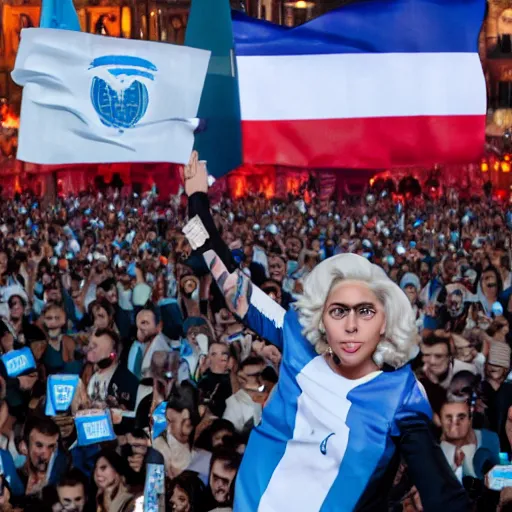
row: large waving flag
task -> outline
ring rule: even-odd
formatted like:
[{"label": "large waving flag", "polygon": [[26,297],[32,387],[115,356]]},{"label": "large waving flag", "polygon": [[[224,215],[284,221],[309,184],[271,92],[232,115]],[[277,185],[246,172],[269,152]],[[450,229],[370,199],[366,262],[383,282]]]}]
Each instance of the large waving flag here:
[{"label": "large waving flag", "polygon": [[175,45],[98,36],[75,31],[38,28],[24,30],[12,78],[23,90],[17,158],[26,162],[42,164],[108,163],[115,162],[163,162],[188,163],[194,142],[194,131],[197,127],[196,117],[210,55],[207,51]]},{"label": "large waving flag", "polygon": [[17,84],[24,87],[22,102],[17,158],[26,162],[42,164],[108,163],[113,162],[164,162],[187,163],[194,143],[194,131],[198,126],[197,113],[210,56],[208,51],[167,44],[105,37],[81,33],[77,15],[72,0],[42,0],[41,28],[24,30],[12,77]]},{"label": "large waving flag", "polygon": [[485,134],[486,86],[477,50],[477,42],[485,7],[485,0],[374,0],[341,7],[303,25],[290,29],[252,19],[240,13],[234,13],[233,26],[239,76],[244,162],[254,164],[270,164],[322,168],[381,168],[399,166],[472,162],[483,154]]},{"label": "large waving flag", "polygon": [[204,160],[208,160],[208,172],[217,178],[238,167],[242,162],[240,108],[232,28],[230,1],[193,0],[187,25],[185,44],[191,47],[210,50],[212,54],[197,117],[206,121],[204,130],[196,133],[195,148]]}]

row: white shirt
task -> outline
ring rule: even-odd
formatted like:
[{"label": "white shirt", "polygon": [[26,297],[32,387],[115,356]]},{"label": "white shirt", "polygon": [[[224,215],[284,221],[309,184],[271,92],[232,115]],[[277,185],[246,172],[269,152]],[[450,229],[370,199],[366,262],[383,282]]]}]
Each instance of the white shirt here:
[{"label": "white shirt", "polygon": [[241,432],[249,420],[253,419],[254,425],[258,425],[260,423],[262,414],[262,405],[254,402],[248,393],[241,388],[239,391],[229,397],[226,401],[226,407],[223,418],[233,423],[237,431]]},{"label": "white shirt", "polygon": [[101,401],[105,401],[108,395],[108,388],[113,375],[117,368],[118,364],[114,364],[104,371],[100,372],[96,371],[91,378],[89,382],[87,391],[89,397],[93,400]]}]

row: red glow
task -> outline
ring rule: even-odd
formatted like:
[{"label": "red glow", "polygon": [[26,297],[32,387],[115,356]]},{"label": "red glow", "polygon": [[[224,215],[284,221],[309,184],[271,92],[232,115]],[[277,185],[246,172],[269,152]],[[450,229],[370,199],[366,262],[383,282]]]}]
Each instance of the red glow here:
[{"label": "red glow", "polygon": [[497,190],[496,191],[496,197],[501,201],[505,200],[507,193],[504,189],[499,189]]},{"label": "red glow", "polygon": [[8,104],[5,103],[0,106],[0,119],[1,119],[0,123],[3,128],[10,129],[19,129],[19,117],[11,109]]},{"label": "red glow", "polygon": [[20,180],[19,176],[16,176],[15,178],[14,189],[15,193],[19,193],[20,194],[22,193],[22,189],[20,184]]},{"label": "red glow", "polygon": [[246,191],[246,182],[245,177],[241,176],[235,176],[234,178],[233,193],[233,198],[238,199],[244,196]]}]

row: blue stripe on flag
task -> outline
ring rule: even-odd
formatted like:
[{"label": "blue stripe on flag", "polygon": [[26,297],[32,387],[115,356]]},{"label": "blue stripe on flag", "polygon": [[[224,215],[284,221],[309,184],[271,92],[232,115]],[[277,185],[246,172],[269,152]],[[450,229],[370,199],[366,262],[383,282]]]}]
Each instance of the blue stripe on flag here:
[{"label": "blue stripe on flag", "polygon": [[233,28],[236,51],[238,56],[273,55],[297,55],[353,53],[416,53],[477,52],[478,38],[485,11],[485,0],[373,0],[343,6],[295,28],[281,27],[268,22],[256,20],[238,12],[233,12]]},{"label": "blue stripe on flag", "polygon": [[137,57],[120,55],[112,55],[108,56],[104,56],[94,59],[91,64],[91,68],[109,65],[109,66],[114,65],[124,66],[139,67],[147,69],[154,71],[157,71],[157,67],[152,63],[145,59]]}]

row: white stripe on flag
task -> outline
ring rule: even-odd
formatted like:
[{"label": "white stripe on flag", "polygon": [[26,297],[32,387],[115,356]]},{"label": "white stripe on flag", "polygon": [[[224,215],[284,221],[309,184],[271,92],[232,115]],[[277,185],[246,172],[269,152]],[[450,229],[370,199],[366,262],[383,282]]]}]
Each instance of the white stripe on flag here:
[{"label": "white stripe on flag", "polygon": [[242,119],[254,121],[271,120],[298,120],[447,115],[486,115],[486,88],[478,53],[392,53],[388,54],[347,54],[280,56],[237,56],[240,91]]}]

